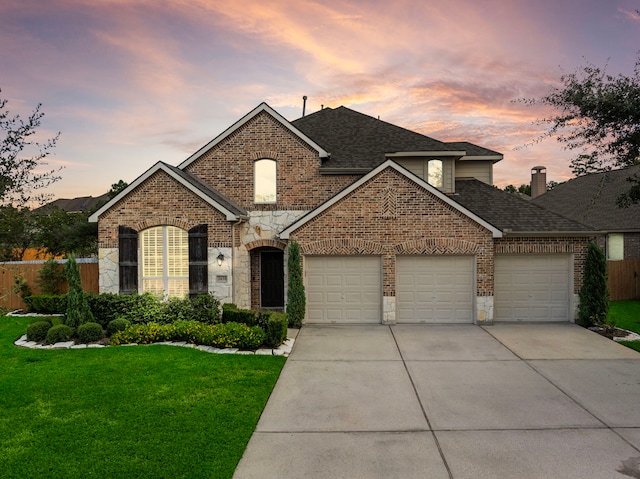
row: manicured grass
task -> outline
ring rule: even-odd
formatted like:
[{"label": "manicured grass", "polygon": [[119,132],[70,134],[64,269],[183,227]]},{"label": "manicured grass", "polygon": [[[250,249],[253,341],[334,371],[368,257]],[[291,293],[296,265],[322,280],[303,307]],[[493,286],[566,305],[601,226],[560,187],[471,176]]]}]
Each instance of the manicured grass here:
[{"label": "manicured grass", "polygon": [[615,320],[616,327],[636,332],[640,334],[640,300],[631,300],[629,301],[614,301],[610,303],[609,309],[608,318]]},{"label": "manicured grass", "polygon": [[32,319],[0,316],[0,476],[4,478],[231,478],[285,361],[283,357],[209,354],[192,349],[154,345],[75,350],[33,350],[15,347],[12,342],[23,334]]}]

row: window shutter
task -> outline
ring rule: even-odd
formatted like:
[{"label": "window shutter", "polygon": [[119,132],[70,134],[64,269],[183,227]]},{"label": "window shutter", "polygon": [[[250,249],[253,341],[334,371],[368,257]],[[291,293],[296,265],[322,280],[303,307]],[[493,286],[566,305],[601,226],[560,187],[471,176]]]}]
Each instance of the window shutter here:
[{"label": "window shutter", "polygon": [[119,226],[119,289],[121,294],[132,294],[138,291],[138,232],[130,227],[124,226]]},{"label": "window shutter", "polygon": [[188,231],[189,239],[189,295],[192,296],[202,293],[208,294],[208,224],[201,224],[193,228]]}]

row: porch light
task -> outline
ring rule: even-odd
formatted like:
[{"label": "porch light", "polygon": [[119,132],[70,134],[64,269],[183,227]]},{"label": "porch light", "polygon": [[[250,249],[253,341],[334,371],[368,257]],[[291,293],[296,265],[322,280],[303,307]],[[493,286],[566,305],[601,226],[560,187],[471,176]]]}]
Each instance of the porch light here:
[{"label": "porch light", "polygon": [[218,256],[216,258],[218,266],[221,266],[225,258],[223,254],[220,252]]}]

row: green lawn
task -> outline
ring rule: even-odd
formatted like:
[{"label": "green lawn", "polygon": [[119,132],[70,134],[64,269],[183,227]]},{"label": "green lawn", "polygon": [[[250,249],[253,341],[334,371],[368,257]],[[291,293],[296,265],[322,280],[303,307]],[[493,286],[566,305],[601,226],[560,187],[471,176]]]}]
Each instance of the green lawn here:
[{"label": "green lawn", "polygon": [[30,319],[0,316],[0,477],[5,478],[213,478],[231,478],[285,361],[283,357],[242,355],[215,355],[192,349],[158,345],[74,350],[33,350],[15,347],[12,342],[23,334]]},{"label": "green lawn", "polygon": [[[627,301],[615,301],[610,303],[608,318],[614,320],[617,327],[638,333],[640,335],[640,301],[636,300],[631,300]],[[622,341],[621,344],[633,349],[640,351],[640,342],[632,341]]]}]

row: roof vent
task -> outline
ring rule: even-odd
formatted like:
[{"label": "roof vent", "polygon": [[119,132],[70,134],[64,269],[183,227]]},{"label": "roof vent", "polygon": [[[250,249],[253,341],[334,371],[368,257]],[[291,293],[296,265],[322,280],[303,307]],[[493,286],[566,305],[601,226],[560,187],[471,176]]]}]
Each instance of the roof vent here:
[{"label": "roof vent", "polygon": [[303,98],[303,104],[302,115],[304,118],[306,110],[306,106],[307,96],[305,95],[301,98]]}]

